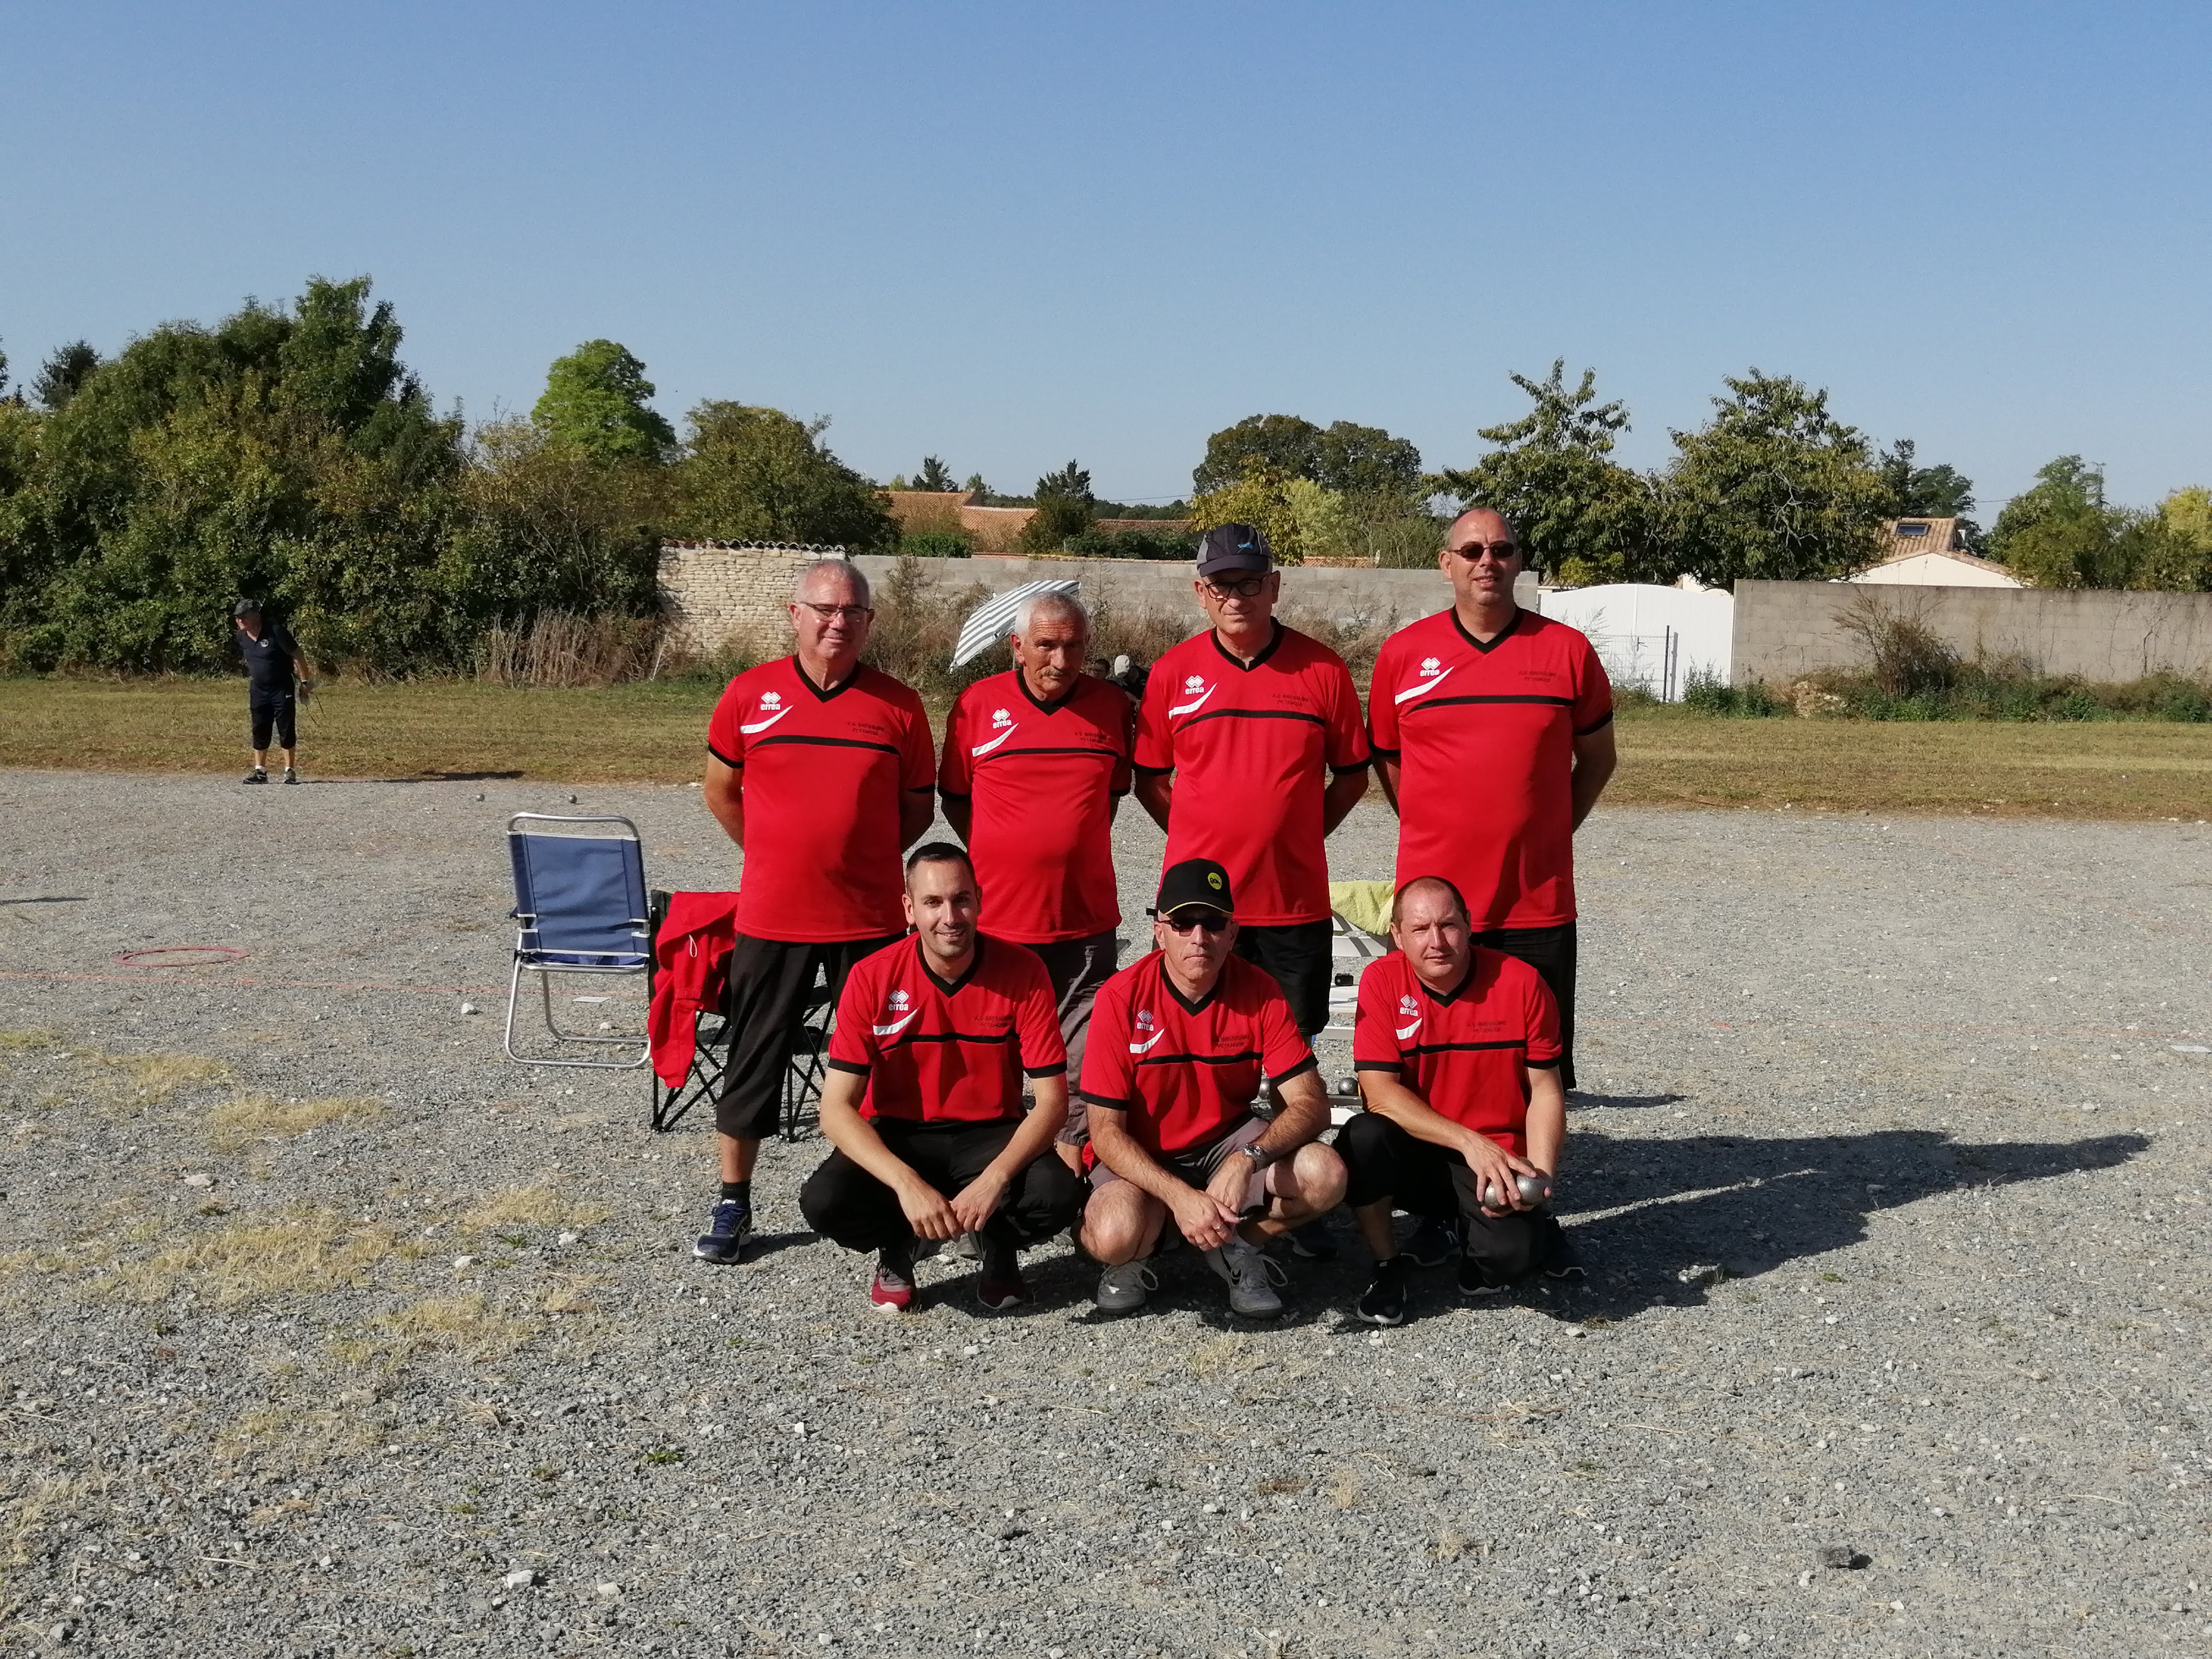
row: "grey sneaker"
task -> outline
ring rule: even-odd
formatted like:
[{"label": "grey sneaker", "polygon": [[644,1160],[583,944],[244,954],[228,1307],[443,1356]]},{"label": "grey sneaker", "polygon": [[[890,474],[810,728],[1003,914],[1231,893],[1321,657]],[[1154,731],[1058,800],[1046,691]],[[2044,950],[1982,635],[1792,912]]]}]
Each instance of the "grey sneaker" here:
[{"label": "grey sneaker", "polygon": [[241,781],[247,785],[266,785],[269,781],[265,769],[256,766],[246,775]]},{"label": "grey sneaker", "polygon": [[1158,1287],[1158,1280],[1147,1261],[1140,1260],[1104,1268],[1095,1293],[1095,1303],[1101,1311],[1114,1313],[1130,1311],[1145,1304],[1149,1291]]},{"label": "grey sneaker", "polygon": [[286,767],[282,776],[282,784],[289,786],[297,786],[300,781],[295,768]]},{"label": "grey sneaker", "polygon": [[1222,1246],[1203,1253],[1209,1265],[1230,1285],[1230,1304],[1233,1313],[1248,1317],[1271,1317],[1281,1314],[1284,1304],[1275,1287],[1287,1283],[1287,1273],[1271,1257],[1236,1234]]}]

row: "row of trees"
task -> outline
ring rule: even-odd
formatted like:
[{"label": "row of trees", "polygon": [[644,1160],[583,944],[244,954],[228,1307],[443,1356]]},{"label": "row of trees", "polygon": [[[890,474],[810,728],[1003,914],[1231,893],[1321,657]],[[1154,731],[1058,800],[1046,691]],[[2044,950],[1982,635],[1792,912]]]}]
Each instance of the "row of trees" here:
[{"label": "row of trees", "polygon": [[137,671],[206,669],[228,660],[229,602],[243,593],[276,605],[316,658],[392,674],[468,665],[491,626],[552,611],[645,612],[653,606],[658,542],[664,534],[892,545],[897,534],[880,492],[825,447],[821,428],[774,410],[713,400],[692,410],[682,439],[648,404],[653,390],[635,358],[613,342],[593,341],[554,365],[532,416],[467,427],[457,413],[441,415],[400,359],[401,326],[366,280],[315,282],[283,306],[251,302],[217,325],[164,324],[106,361],[81,342],[54,353],[21,396],[0,397],[0,665],[39,670],[70,665]]}]

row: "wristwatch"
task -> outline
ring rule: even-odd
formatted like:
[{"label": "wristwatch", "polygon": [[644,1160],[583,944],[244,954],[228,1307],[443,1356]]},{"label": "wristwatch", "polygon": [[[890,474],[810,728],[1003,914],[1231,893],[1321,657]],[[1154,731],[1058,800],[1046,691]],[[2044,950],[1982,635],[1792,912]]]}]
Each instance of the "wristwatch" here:
[{"label": "wristwatch", "polygon": [[1255,1143],[1242,1146],[1238,1151],[1249,1158],[1254,1165],[1255,1172],[1263,1171],[1271,1166],[1275,1158]]}]

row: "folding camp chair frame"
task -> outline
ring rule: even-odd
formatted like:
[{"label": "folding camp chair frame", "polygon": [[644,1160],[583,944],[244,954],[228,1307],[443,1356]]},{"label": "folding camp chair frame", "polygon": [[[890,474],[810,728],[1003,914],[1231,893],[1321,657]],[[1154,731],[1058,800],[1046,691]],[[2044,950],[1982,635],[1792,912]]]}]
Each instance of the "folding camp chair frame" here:
[{"label": "folding camp chair frame", "polygon": [[[566,1031],[556,1024],[550,1004],[550,979],[556,973],[603,977],[642,975],[650,981],[653,963],[651,923],[647,916],[626,919],[643,945],[637,963],[597,965],[532,961],[528,958],[545,952],[527,946],[538,916],[517,908],[509,914],[518,922],[503,1043],[508,1060],[535,1066],[630,1070],[647,1066],[651,1058],[649,1040],[643,1036],[607,1036]],[[545,1030],[559,1043],[637,1048],[635,1057],[622,1059],[520,1055],[514,1049],[514,1030],[520,980],[525,971],[538,975]],[[634,822],[620,815],[559,815],[520,812],[509,817],[506,831],[511,842],[521,823],[619,825],[628,831],[627,839],[637,846],[640,879],[643,878],[642,838]]]}]

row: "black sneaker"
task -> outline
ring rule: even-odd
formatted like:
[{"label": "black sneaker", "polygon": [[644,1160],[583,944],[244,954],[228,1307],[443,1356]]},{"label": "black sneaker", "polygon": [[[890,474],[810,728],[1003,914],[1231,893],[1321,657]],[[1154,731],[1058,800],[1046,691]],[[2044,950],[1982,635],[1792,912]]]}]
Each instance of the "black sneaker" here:
[{"label": "black sneaker", "polygon": [[1292,1256],[1309,1261],[1328,1261],[1337,1259],[1339,1248],[1326,1218],[1317,1218],[1291,1231],[1288,1236],[1288,1248]]},{"label": "black sneaker", "polygon": [[1354,1312],[1358,1320],[1380,1326],[1395,1327],[1404,1322],[1407,1259],[1403,1253],[1376,1264],[1373,1279],[1355,1304]]},{"label": "black sneaker", "polygon": [[270,782],[264,768],[255,767],[241,780],[245,785],[265,785]]},{"label": "black sneaker", "polygon": [[295,769],[290,767],[284,768],[281,783],[289,786],[295,786],[301,783]]},{"label": "black sneaker", "polygon": [[1504,1297],[1510,1292],[1510,1285],[1489,1284],[1479,1261],[1472,1255],[1463,1254],[1456,1275],[1457,1290],[1462,1297],[1473,1300],[1486,1300]]},{"label": "black sneaker", "polygon": [[709,1230],[696,1239],[693,1254],[700,1260],[720,1264],[734,1263],[740,1259],[742,1249],[754,1230],[750,1208],[736,1199],[723,1199],[718,1201],[712,1213]]},{"label": "black sneaker", "polygon": [[1572,1245],[1563,1237],[1553,1255],[1542,1267],[1543,1277],[1555,1283],[1580,1283],[1587,1280],[1587,1273]]},{"label": "black sneaker", "polygon": [[1460,1253],[1460,1243],[1455,1230],[1436,1218],[1425,1217],[1420,1219],[1413,1235],[1403,1252],[1414,1264],[1425,1268],[1440,1267]]},{"label": "black sneaker", "polygon": [[1017,1251],[1013,1246],[996,1239],[981,1238],[981,1264],[976,1280],[976,1295],[984,1307],[1000,1312],[1029,1301],[1030,1291],[1021,1274]]}]

